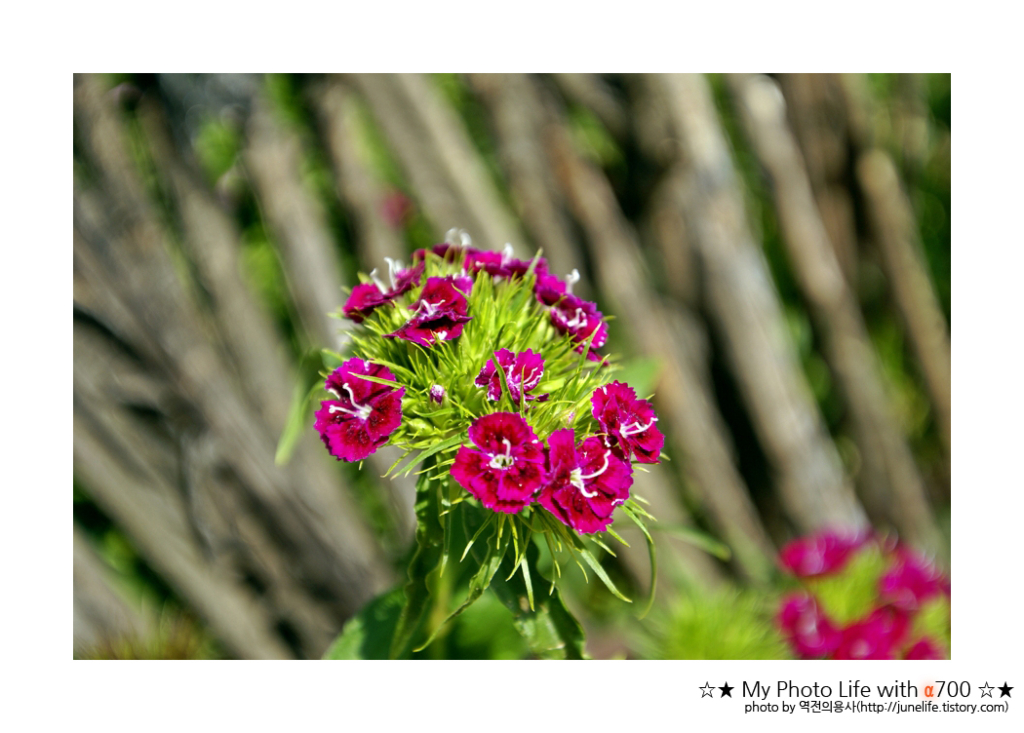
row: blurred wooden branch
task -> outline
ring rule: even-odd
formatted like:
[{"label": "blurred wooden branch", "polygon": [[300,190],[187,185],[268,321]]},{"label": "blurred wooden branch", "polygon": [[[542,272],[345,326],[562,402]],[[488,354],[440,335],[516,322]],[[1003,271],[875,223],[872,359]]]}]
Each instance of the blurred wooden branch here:
[{"label": "blurred wooden branch", "polygon": [[766,77],[734,76],[728,79],[744,129],[769,179],[790,265],[824,342],[824,354],[843,392],[862,462],[861,494],[875,514],[900,530],[905,539],[934,553],[940,549],[941,541],[933,519],[921,479],[905,438],[888,407],[884,385],[855,296],[848,286],[818,210],[800,152],[786,122],[783,97],[776,84]]},{"label": "blurred wooden branch", "polygon": [[508,174],[511,192],[520,216],[534,243],[542,249],[552,272],[565,274],[583,265],[581,249],[572,234],[568,217],[563,208],[562,196],[549,163],[543,141],[546,122],[543,102],[536,84],[528,75],[476,74],[469,78],[470,83],[481,97],[492,119],[501,161]]},{"label": "blurred wooden branch", "polygon": [[[694,358],[684,334],[685,326],[674,327],[649,285],[650,280],[643,265],[636,236],[627,223],[603,174],[573,150],[570,136],[563,126],[549,125],[547,130],[548,151],[571,208],[586,232],[601,289],[641,353],[659,358],[665,369],[656,398],[667,434],[675,439],[674,445],[684,461],[683,470],[735,554],[739,566],[746,577],[765,580],[771,568],[772,545],[761,525],[742,480],[734,466],[719,416],[695,371]],[[689,523],[676,497],[662,496],[654,511],[668,523]],[[697,563],[699,559],[687,556],[687,563]]]},{"label": "blurred wooden branch", "polygon": [[508,242],[523,242],[524,238],[516,222],[506,208],[464,129],[463,124],[441,100],[439,91],[424,75],[353,75],[353,82],[366,98],[377,121],[385,133],[423,209],[438,231],[459,227],[471,233],[477,246],[487,249],[500,249]]},{"label": "blurred wooden branch", "polygon": [[732,158],[718,120],[706,81],[696,76],[669,75],[661,79],[670,102],[670,110],[692,184],[689,195],[682,203],[698,257],[702,285],[714,326],[721,332],[735,376],[745,397],[757,434],[776,475],[780,496],[787,513],[803,532],[830,525],[862,526],[867,519],[842,471],[841,463],[812,398],[787,333],[781,306],[763,257],[748,228],[742,194],[733,167]]},{"label": "blurred wooden branch", "polygon": [[149,625],[143,615],[125,601],[112,584],[109,570],[85,537],[83,532],[76,527],[74,531],[73,551],[74,559],[73,581],[74,589],[74,616],[73,633],[75,654],[86,653],[120,639],[145,637],[150,631]]},{"label": "blurred wooden branch", "polygon": [[[358,284],[356,279],[343,273],[322,205],[308,190],[301,178],[301,139],[276,119],[265,100],[257,102],[249,125],[249,138],[245,156],[266,221],[280,250],[293,297],[313,347],[339,350],[345,340],[337,334],[352,328],[350,320],[329,317],[331,313],[338,313],[345,298],[342,283]],[[388,504],[402,538],[411,538],[414,527],[413,503],[415,491],[413,482],[407,478],[383,482],[383,487],[390,495]],[[392,449],[376,452],[366,460],[368,465],[377,476],[382,476],[399,455]]]},{"label": "blurred wooden branch", "polygon": [[918,233],[909,202],[901,187],[895,167],[888,155],[878,150],[862,153],[857,162],[857,176],[865,198],[874,237],[882,254],[882,263],[922,371],[936,416],[942,440],[948,452],[951,448],[951,353],[947,325],[934,291],[922,253]]},{"label": "blurred wooden branch", "polygon": [[[193,469],[220,487],[208,496],[229,497],[247,512],[252,526],[265,540],[250,539],[243,545],[268,548],[263,566],[266,599],[281,590],[275,583],[295,584],[277,597],[324,609],[309,613],[329,620],[328,629],[294,619],[302,652],[315,657],[340,622],[391,582],[380,551],[359,518],[359,512],[331,482],[297,464],[283,470],[273,465],[275,434],[235,380],[212,327],[183,290],[165,247],[167,239],[131,160],[123,122],[95,77],[78,77],[75,86],[75,129],[97,178],[94,184],[75,184],[75,302],[85,319],[75,324],[101,323],[101,332],[118,335],[113,343],[86,339],[76,346],[75,469],[99,504],[123,526],[152,565],[164,571],[172,585],[193,602],[221,638],[241,656],[280,656],[290,653],[264,610],[257,613],[250,593],[231,580],[232,562],[208,560],[218,528],[243,523],[227,508],[183,500],[172,476],[188,477]],[[165,394],[166,403],[144,407],[165,429],[150,437],[133,422],[131,408],[117,398],[124,381],[113,367],[118,351],[135,354],[156,395]],[[206,435],[215,452],[190,468],[187,449],[175,460],[172,447]],[[151,493],[164,508],[142,502]],[[268,569],[276,563],[278,576]]]},{"label": "blurred wooden branch", "polygon": [[335,175],[339,197],[348,211],[353,215],[362,265],[367,272],[374,268],[384,268],[385,257],[400,259],[406,255],[406,249],[400,233],[392,223],[386,222],[381,213],[387,193],[371,173],[359,144],[361,136],[358,127],[355,93],[337,77],[332,77],[310,95],[315,107]]}]

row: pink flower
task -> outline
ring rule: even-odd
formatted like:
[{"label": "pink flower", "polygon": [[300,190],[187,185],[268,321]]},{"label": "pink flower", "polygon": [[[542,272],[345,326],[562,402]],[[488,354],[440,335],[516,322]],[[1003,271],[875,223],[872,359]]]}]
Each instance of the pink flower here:
[{"label": "pink flower", "polygon": [[[544,371],[543,358],[529,349],[515,354],[507,349],[500,349],[494,353],[505,374],[506,380],[512,403],[518,405],[523,394],[526,400],[537,400],[539,396],[526,394],[539,384]],[[489,359],[474,382],[478,386],[487,387],[487,397],[496,402],[501,398],[502,389],[501,376],[494,363],[494,359]]]},{"label": "pink flower", "polygon": [[473,422],[467,434],[476,448],[460,446],[450,472],[457,482],[489,509],[507,513],[517,513],[530,504],[546,479],[542,446],[531,428],[520,414],[500,412],[482,416]]},{"label": "pink flower", "polygon": [[461,335],[464,323],[472,319],[467,313],[467,302],[465,297],[456,287],[452,277],[430,277],[427,281],[417,302],[409,307],[413,312],[413,317],[395,332],[386,336],[392,338],[399,338],[415,342],[423,346],[431,346],[435,339],[450,340]]},{"label": "pink flower", "polygon": [[597,437],[589,437],[575,447],[573,429],[562,429],[552,433],[548,440],[547,463],[549,480],[537,499],[540,503],[566,525],[581,533],[593,533],[605,530],[611,522],[614,509],[629,497],[629,489],[632,483],[632,465],[619,458]]},{"label": "pink flower", "polygon": [[783,634],[799,657],[807,659],[827,657],[837,649],[842,640],[842,634],[826,616],[815,599],[808,595],[800,593],[784,599],[777,617],[777,622]]},{"label": "pink flower", "polygon": [[937,567],[920,554],[906,548],[902,547],[896,549],[894,564],[880,580],[880,594],[891,603],[906,611],[914,611],[927,601],[943,593],[948,596],[950,592],[949,582]]},{"label": "pink flower", "polygon": [[429,391],[429,396],[431,400],[437,404],[441,404],[446,394],[445,388],[439,384],[433,384]]},{"label": "pink flower", "polygon": [[627,460],[634,456],[639,463],[658,463],[665,436],[654,426],[658,419],[649,401],[636,399],[635,391],[627,385],[616,381],[596,389],[591,398],[593,416],[608,436],[610,445],[621,451]]},{"label": "pink flower", "polygon": [[845,566],[856,550],[863,546],[868,539],[868,535],[862,531],[838,532],[826,531],[811,536],[795,539],[783,547],[780,553],[780,561],[783,567],[799,577],[811,577],[827,575],[837,572]]},{"label": "pink flower", "polygon": [[343,312],[345,316],[357,323],[361,323],[373,310],[380,306],[392,302],[391,298],[374,283],[363,283],[355,286],[343,307]]},{"label": "pink flower", "polygon": [[549,306],[553,306],[565,296],[572,293],[572,287],[580,278],[578,271],[574,270],[564,281],[558,277],[545,272],[538,272],[534,288],[534,293],[538,301]]},{"label": "pink flower", "polygon": [[315,426],[330,453],[340,460],[357,461],[367,457],[387,441],[390,435],[402,423],[401,402],[405,391],[403,386],[397,388],[360,378],[361,374],[394,381],[394,375],[384,366],[357,359],[349,359],[338,368],[326,379],[326,388],[337,399],[321,401],[321,409],[315,413]]},{"label": "pink flower", "polygon": [[419,284],[426,264],[422,262],[409,268],[403,268],[401,263],[386,257],[389,267],[389,275],[391,282],[390,289],[377,277],[375,269],[370,273],[373,282],[356,285],[343,307],[344,315],[357,323],[362,322],[375,308],[391,302],[396,298]]},{"label": "pink flower", "polygon": [[893,659],[910,627],[910,620],[909,616],[893,606],[884,606],[874,610],[865,618],[842,629],[842,639],[834,654],[834,659]]},{"label": "pink flower", "polygon": [[400,229],[408,222],[414,212],[413,202],[401,191],[395,190],[386,195],[380,203],[379,210],[382,218],[392,229]]},{"label": "pink flower", "polygon": [[[509,243],[502,252],[484,251],[469,247],[464,247],[465,257],[463,266],[466,272],[471,273],[483,270],[493,277],[502,277],[506,278],[523,277],[529,268],[531,261],[514,259],[512,247]],[[547,273],[547,264],[543,258],[539,258],[535,269],[535,273]]]},{"label": "pink flower", "polygon": [[602,320],[602,316],[593,302],[585,301],[567,292],[561,299],[552,306],[550,313],[552,323],[559,332],[570,336],[577,345],[576,351],[582,353],[588,339],[594,334],[588,354],[588,359],[598,362],[601,358],[595,351],[607,342],[607,324]]},{"label": "pink flower", "polygon": [[947,658],[939,645],[934,641],[926,637],[924,637],[908,648],[903,655],[903,659],[914,660],[939,660]]}]

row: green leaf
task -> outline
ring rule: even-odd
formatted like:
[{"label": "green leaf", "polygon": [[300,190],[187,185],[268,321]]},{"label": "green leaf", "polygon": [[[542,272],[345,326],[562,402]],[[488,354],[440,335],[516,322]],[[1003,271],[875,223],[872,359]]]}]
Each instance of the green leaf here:
[{"label": "green leaf", "polygon": [[310,402],[315,394],[323,389],[320,380],[316,380],[311,387],[307,387],[309,381],[301,378],[295,385],[287,419],[278,443],[275,455],[275,464],[279,466],[285,465],[289,462],[300,437],[308,429],[312,429],[312,424],[307,422]]},{"label": "green leaf", "polygon": [[612,594],[623,601],[631,603],[631,599],[622,594],[617,588],[603,567],[586,546],[585,547],[582,543],[576,548],[587,564],[593,569],[595,573],[602,581]]},{"label": "green leaf", "polygon": [[665,525],[659,524],[654,531],[660,531],[683,540],[698,547],[724,561],[730,560],[731,550],[727,545],[692,527],[684,525],[675,525],[671,524]]},{"label": "green leaf", "polygon": [[657,571],[656,548],[652,537],[641,517],[635,511],[628,501],[627,504],[623,506],[623,510],[627,515],[637,526],[644,535],[648,550],[651,569],[651,581],[649,590],[644,607],[639,616],[640,620],[648,614],[652,607],[655,595],[657,578]]},{"label": "green leaf", "polygon": [[426,463],[426,460],[435,455],[446,450],[459,445],[468,438],[465,434],[459,433],[426,449],[412,458],[398,473],[406,473],[411,472],[413,466],[421,462]]},{"label": "green leaf", "polygon": [[388,659],[395,630],[402,611],[404,597],[403,590],[399,587],[372,600],[352,618],[347,621],[341,633],[330,646],[322,658],[331,660]]},{"label": "green leaf", "polygon": [[392,643],[390,656],[394,659],[404,655],[430,607],[430,590],[427,577],[438,568],[442,558],[443,530],[439,522],[439,510],[436,488],[428,475],[424,475],[417,481],[416,504],[417,527],[416,534],[417,548],[410,562],[408,573],[409,580],[405,587],[405,604],[398,622]]},{"label": "green leaf", "polygon": [[[534,609],[530,608],[530,593],[522,574],[514,574],[509,580],[504,580],[513,563],[507,552],[498,571],[492,581],[490,587],[505,606],[513,613],[515,626],[526,642],[532,654],[540,658],[551,659],[585,659],[584,633],[580,624],[564,605],[560,593],[554,585],[549,596],[535,600]],[[540,574],[536,569],[539,552],[535,544],[531,542],[523,562],[531,565],[531,574]],[[475,529],[474,524],[484,522],[480,512],[463,512],[467,536]],[[474,556],[482,552],[479,544],[474,547]]]},{"label": "green leaf", "polygon": [[451,621],[460,615],[476,601],[490,585],[507,552],[508,546],[508,534],[499,547],[495,548],[489,542],[484,544],[487,554],[479,569],[472,577],[469,584],[469,592],[465,601],[442,621],[425,642],[412,651],[416,652],[421,651],[431,644],[442,629]]}]

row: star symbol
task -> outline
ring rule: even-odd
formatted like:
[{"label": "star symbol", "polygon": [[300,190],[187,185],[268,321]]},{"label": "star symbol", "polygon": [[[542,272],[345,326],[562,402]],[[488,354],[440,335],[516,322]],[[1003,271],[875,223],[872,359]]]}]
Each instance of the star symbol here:
[{"label": "star symbol", "polygon": [[1004,685],[999,687],[1001,693],[1001,697],[1012,697],[1010,694],[1010,690],[1015,689],[1004,682]]},{"label": "star symbol", "polygon": [[702,699],[705,697],[712,697],[712,692],[713,688],[707,681],[704,686],[699,688],[702,692]]},{"label": "star symbol", "polygon": [[984,685],[980,686],[981,694],[982,697],[993,697],[992,692],[995,688],[987,683],[987,680]]},{"label": "star symbol", "polygon": [[723,686],[719,686],[721,693],[720,697],[725,697],[727,696],[731,698],[731,692],[734,688],[728,685],[727,681]]}]

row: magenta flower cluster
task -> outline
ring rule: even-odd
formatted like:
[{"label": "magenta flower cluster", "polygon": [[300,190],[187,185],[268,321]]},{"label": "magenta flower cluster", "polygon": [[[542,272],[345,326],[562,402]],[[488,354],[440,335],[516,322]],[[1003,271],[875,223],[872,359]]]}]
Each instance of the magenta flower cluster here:
[{"label": "magenta flower cluster", "polygon": [[775,620],[796,656],[805,659],[944,659],[946,655],[939,642],[926,636],[912,638],[913,621],[925,602],[944,595],[949,599],[951,591],[949,581],[934,564],[920,554],[904,546],[886,547],[865,532],[826,532],[795,540],[784,547],[780,553],[780,564],[796,577],[811,580],[840,573],[858,551],[876,546],[884,552],[889,564],[888,569],[879,580],[876,599],[870,611],[861,618],[845,625],[838,624],[829,617],[812,591],[806,590],[786,595]]},{"label": "magenta flower cluster", "polygon": [[[592,361],[601,361],[601,356],[596,352],[607,342],[607,326],[595,303],[581,299],[572,293],[572,285],[580,279],[575,270],[565,281],[549,272],[545,258],[537,258],[534,268],[535,277],[534,294],[538,301],[549,308],[551,322],[558,332],[570,336],[578,352],[582,353],[588,340],[593,336],[587,358]],[[532,261],[515,259],[509,246],[502,252],[481,251],[470,246],[459,247],[442,243],[433,248],[434,253],[446,258],[456,258],[461,252],[464,257],[463,268],[468,274],[483,271],[496,278],[522,277],[528,271]]]},{"label": "magenta flower cluster", "polygon": [[[577,443],[573,429],[555,430],[543,444],[520,413],[498,412],[475,419],[467,434],[473,446],[460,446],[451,470],[452,477],[484,506],[495,511],[515,514],[536,502],[578,533],[593,533],[605,530],[611,522],[614,509],[628,499],[633,478],[630,456],[641,462],[656,463],[665,439],[655,425],[657,419],[648,401],[638,400],[629,386],[616,382],[596,390],[591,397],[593,416],[602,431]],[[509,392],[515,395],[528,393],[543,370],[538,356],[528,351],[516,355],[496,353],[499,363],[507,367]],[[493,392],[492,362],[487,363],[476,383],[488,387],[488,398],[500,399],[500,386]],[[619,395],[618,409],[608,409],[606,391]],[[640,414],[649,416],[643,425],[622,422]],[[635,449],[636,443],[645,446],[642,453]]]},{"label": "magenta flower cluster", "polygon": [[[537,504],[578,533],[595,533],[609,528],[615,508],[628,500],[633,479],[632,462],[657,463],[665,441],[652,406],[625,383],[615,382],[597,388],[591,395],[591,412],[597,428],[578,439],[572,428],[559,429],[539,438],[525,416],[551,396],[540,391],[545,367],[543,356],[527,348],[517,353],[505,348],[496,350],[481,366],[473,384],[481,389],[484,404],[500,403],[505,393],[516,411],[487,413],[473,420],[449,470],[452,478],[487,509],[512,515]],[[503,252],[478,251],[464,235],[462,247],[443,243],[414,253],[411,268],[389,260],[389,283],[383,283],[373,271],[368,282],[356,286],[342,308],[344,315],[359,324],[380,307],[398,308],[400,296],[420,288],[403,324],[383,337],[411,342],[428,349],[440,341],[459,339],[471,318],[468,300],[478,273],[486,273],[497,281],[522,279],[534,273],[533,297],[542,305],[555,331],[568,336],[579,354],[589,345],[588,360],[603,361],[596,351],[607,342],[607,327],[597,306],[571,293],[579,275],[575,271],[564,280],[549,273],[545,259],[517,260],[508,246]],[[385,444],[402,423],[402,401],[406,391],[386,366],[355,358],[344,362],[327,377],[326,388],[334,398],[322,402],[314,425],[331,454],[341,460],[358,462]],[[444,405],[450,385],[432,384],[424,388],[424,398],[435,405]],[[427,277],[427,259],[438,256],[447,275]]]}]

